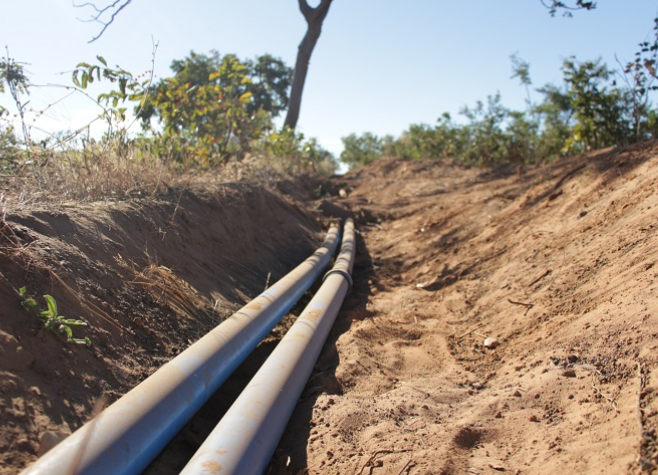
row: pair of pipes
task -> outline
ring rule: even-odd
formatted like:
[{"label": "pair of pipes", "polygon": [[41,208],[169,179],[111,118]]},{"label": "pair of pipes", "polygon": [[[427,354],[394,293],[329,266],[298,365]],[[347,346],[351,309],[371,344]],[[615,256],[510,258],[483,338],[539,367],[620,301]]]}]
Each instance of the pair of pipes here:
[{"label": "pair of pipes", "polygon": [[[300,298],[328,264],[338,244],[339,234],[337,227],[331,227],[322,246],[310,257],[279,281],[129,392],[25,470],[21,475],[131,475],[141,473],[167,444]],[[237,474],[260,473],[264,471],[302,391],[345,296],[350,288],[355,246],[353,221],[347,220],[340,253],[332,270],[327,273],[321,288],[260,370],[183,471],[185,475],[208,473]]]}]

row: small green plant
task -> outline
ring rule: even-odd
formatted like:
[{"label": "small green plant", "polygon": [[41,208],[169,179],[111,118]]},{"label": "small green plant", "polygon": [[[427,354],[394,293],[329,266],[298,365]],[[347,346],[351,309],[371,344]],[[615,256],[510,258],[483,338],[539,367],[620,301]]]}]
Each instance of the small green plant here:
[{"label": "small green plant", "polygon": [[40,321],[43,323],[45,329],[60,333],[65,335],[67,343],[83,344],[91,347],[91,341],[88,337],[82,338],[74,338],[71,326],[87,326],[87,323],[80,320],[73,319],[69,319],[62,315],[59,315],[57,305],[55,299],[50,295],[46,294],[43,297],[47,305],[47,309],[41,309],[35,299],[28,295],[26,287],[18,289],[22,299],[22,306],[26,309],[35,313]]}]

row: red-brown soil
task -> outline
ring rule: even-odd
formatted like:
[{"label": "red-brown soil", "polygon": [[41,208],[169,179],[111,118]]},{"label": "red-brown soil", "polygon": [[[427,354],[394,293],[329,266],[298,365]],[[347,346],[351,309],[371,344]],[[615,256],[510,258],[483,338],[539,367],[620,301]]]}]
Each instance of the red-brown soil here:
[{"label": "red-brown soil", "polygon": [[[434,162],[380,161],[325,184],[313,192],[327,195],[321,200],[288,184],[275,191],[251,184],[221,185],[146,200],[9,210],[5,219],[0,254],[0,474],[15,474],[55,439],[69,433],[261,290],[304,258],[318,244],[327,216],[353,213],[360,231],[354,290],[347,299],[272,463],[271,474],[345,474],[652,473],[657,465],[658,372],[658,145],[651,143],[618,150],[606,150],[536,168],[471,169]],[[67,346],[22,309],[15,289],[25,284],[33,295],[53,294],[65,316],[84,318],[90,325],[73,329],[76,334],[92,338],[92,348]],[[149,469],[148,473],[177,473],[218,415],[207,408]],[[224,407],[256,364],[247,362],[236,378],[209,403]],[[295,316],[290,316],[260,348],[260,360]],[[497,338],[497,348],[484,347],[486,338]]]},{"label": "red-brown soil", "polygon": [[[36,209],[9,210],[1,225],[0,255],[0,474],[16,473],[55,440],[71,432],[254,297],[311,253],[321,239],[321,226],[283,196],[260,187],[243,184],[221,184],[211,190],[172,190],[167,196],[139,201],[82,204],[68,203]],[[53,332],[43,330],[36,317],[22,308],[16,289],[25,286],[44,308],[41,296],[48,293],[56,299],[60,312],[70,318],[83,318],[90,326],[73,328],[74,336],[91,338],[91,348],[66,344]]]}]

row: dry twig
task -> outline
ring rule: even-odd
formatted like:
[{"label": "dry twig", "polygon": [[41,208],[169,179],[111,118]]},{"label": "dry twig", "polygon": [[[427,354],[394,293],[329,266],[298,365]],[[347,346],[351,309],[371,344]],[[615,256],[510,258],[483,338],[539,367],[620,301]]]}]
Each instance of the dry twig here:
[{"label": "dry twig", "polygon": [[533,286],[545,277],[551,274],[551,269],[547,269],[545,272],[528,285],[528,287],[532,287]]},{"label": "dry twig", "polygon": [[592,375],[592,386],[596,392],[598,394],[609,402],[615,411],[618,413],[620,412],[619,408],[615,400],[616,396],[612,398],[606,395],[595,383],[595,375]]},{"label": "dry twig", "polygon": [[512,304],[522,306],[527,308],[530,309],[534,307],[534,304],[520,302],[511,300],[512,299],[508,299],[508,302]]},{"label": "dry twig", "polygon": [[485,338],[487,338],[487,336],[482,334],[476,331],[481,327],[479,325],[469,330],[458,336],[458,340],[459,338],[460,340],[466,336],[472,333],[474,333],[479,336]]},{"label": "dry twig", "polygon": [[384,449],[375,451],[361,468],[356,475],[362,475],[363,471],[369,466],[371,466],[374,461],[377,457],[377,456],[382,454],[401,453],[409,452],[411,449],[398,450]]},{"label": "dry twig", "polygon": [[508,299],[508,302],[512,304],[522,306],[526,308],[526,310],[524,314],[524,316],[528,314],[528,313],[534,306],[534,304],[521,302],[510,300],[512,299]]},{"label": "dry twig", "polygon": [[407,470],[407,473],[413,467],[412,462],[413,464],[413,459],[410,458],[398,473],[397,475],[402,475],[405,470]]}]

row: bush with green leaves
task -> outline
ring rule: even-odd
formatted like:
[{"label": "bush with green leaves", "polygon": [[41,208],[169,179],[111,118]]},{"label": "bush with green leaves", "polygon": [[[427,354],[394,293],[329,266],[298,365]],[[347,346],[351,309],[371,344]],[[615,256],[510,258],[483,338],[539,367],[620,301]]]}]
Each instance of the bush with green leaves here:
[{"label": "bush with green leaves", "polygon": [[16,137],[13,126],[9,124],[4,124],[1,122],[2,118],[2,113],[0,110],[0,171],[4,173],[9,173],[14,170],[18,161],[23,155],[23,151],[21,151],[19,147],[20,143],[18,138]]},{"label": "bush with green leaves", "polygon": [[102,57],[97,57],[100,64],[80,63],[73,74],[74,83],[83,89],[95,79],[104,78],[117,85],[118,89],[100,95],[99,99],[119,118],[125,118],[126,108],[122,105],[127,101],[136,102],[135,115],[140,119],[144,130],[152,133],[155,145],[169,151],[180,163],[190,159],[197,165],[205,167],[234,158],[243,159],[249,151],[252,143],[272,128],[272,119],[285,108],[292,72],[281,60],[266,54],[253,60],[242,61],[235,55],[220,56],[216,51],[209,56],[191,52],[190,56],[172,63],[173,76],[162,79],[156,85],[147,80],[138,80],[119,67],[112,69]]},{"label": "bush with green leaves", "polygon": [[315,138],[305,139],[303,134],[284,126],[281,130],[272,132],[263,136],[255,142],[252,150],[253,154],[281,171],[292,175],[303,173],[329,176],[335,173],[337,166],[336,160],[332,154],[321,146]]},{"label": "bush with green leaves", "polygon": [[367,132],[359,136],[353,133],[341,139],[343,143],[344,149],[340,156],[340,160],[352,168],[352,167],[364,165],[382,158],[384,151],[385,140],[370,132]]},{"label": "bush with green leaves", "polygon": [[647,94],[653,88],[649,76],[634,62],[626,70],[635,74],[634,79],[627,81],[626,89],[617,85],[617,76],[599,60],[579,62],[573,56],[563,61],[563,83],[558,86],[550,84],[536,90],[543,98],[537,105],[531,101],[529,64],[512,55],[513,77],[519,78],[527,93],[527,108],[523,111],[511,110],[502,105],[500,94],[489,96],[485,102],[479,101],[472,107],[464,107],[460,113],[466,120],[460,123],[453,121],[449,114],[444,113],[434,126],[423,124],[413,124],[396,139],[381,139],[369,132],[360,136],[353,134],[343,139],[345,149],[340,159],[351,167],[360,166],[380,158],[385,154],[411,160],[424,158],[441,159],[451,158],[459,162],[478,165],[492,165],[502,163],[540,163],[562,156],[610,146],[621,146],[641,140],[658,137],[658,113],[649,102]]},{"label": "bush with green leaves", "polygon": [[41,309],[35,299],[27,294],[27,288],[22,286],[19,290],[22,301],[22,306],[28,310],[36,314],[37,318],[43,323],[44,328],[58,334],[65,335],[67,343],[82,344],[87,346],[91,346],[91,341],[88,337],[82,338],[73,337],[73,332],[70,326],[87,326],[87,323],[77,319],[71,319],[59,314],[56,302],[54,298],[47,294],[43,296],[46,303],[46,309]]},{"label": "bush with green leaves", "polygon": [[[6,57],[0,58],[0,94],[8,90],[14,102],[21,123],[24,143],[29,146],[30,136],[25,117],[25,112],[28,104],[21,99],[21,95],[28,95],[30,83],[25,71],[24,65],[11,58],[7,49]],[[6,109],[0,107],[0,117],[6,113]]]},{"label": "bush with green leaves", "polygon": [[426,158],[443,159],[456,155],[461,148],[462,131],[453,121],[449,113],[445,113],[437,120],[437,124],[433,127],[426,124],[413,124],[405,131],[397,141],[390,137],[385,145],[386,154],[406,159],[415,159]]}]

